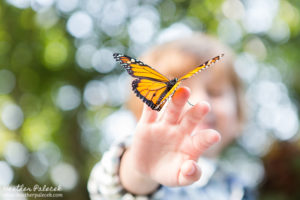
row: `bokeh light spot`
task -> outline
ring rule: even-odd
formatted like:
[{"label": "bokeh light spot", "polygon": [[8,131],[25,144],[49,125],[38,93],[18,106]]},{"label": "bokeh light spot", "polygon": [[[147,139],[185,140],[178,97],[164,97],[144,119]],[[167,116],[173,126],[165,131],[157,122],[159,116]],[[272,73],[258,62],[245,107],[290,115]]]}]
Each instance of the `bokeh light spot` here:
[{"label": "bokeh light spot", "polygon": [[51,106],[44,106],[41,111],[33,116],[29,117],[26,118],[22,127],[22,135],[24,142],[29,149],[32,150],[36,150],[40,148],[40,146],[47,142],[51,139],[52,134],[54,134],[60,127],[62,119],[61,113],[59,112]]},{"label": "bokeh light spot", "polygon": [[74,10],[77,6],[79,2],[79,0],[57,0],[56,5],[59,10],[63,12],[70,12]]},{"label": "bokeh light spot", "polygon": [[15,141],[11,141],[6,144],[4,151],[4,156],[8,163],[9,162],[12,166],[19,167],[23,167],[26,163],[28,159],[28,152],[26,148],[23,144],[20,143]]},{"label": "bokeh light spot", "polygon": [[0,161],[0,186],[5,186],[9,185],[12,181],[14,176],[14,173],[12,169],[7,163],[8,162],[2,161]]},{"label": "bokeh light spot", "polygon": [[92,45],[86,44],[87,45],[83,45],[78,48],[76,54],[76,60],[78,65],[83,69],[91,69],[92,67],[92,59],[93,55],[96,51],[96,47]]},{"label": "bokeh light spot", "polygon": [[108,99],[107,103],[112,106],[118,106],[123,104],[127,102],[126,101],[131,91],[131,84],[130,84],[132,79],[129,77],[127,72],[125,72],[119,76],[112,75],[110,76],[105,77],[104,80],[103,80],[108,89]]},{"label": "bokeh light spot", "polygon": [[84,100],[88,107],[91,106],[101,106],[107,102],[108,96],[107,86],[101,81],[94,80],[89,82],[88,83],[84,90]]},{"label": "bokeh light spot", "polygon": [[30,5],[30,0],[6,0],[7,2],[14,6],[18,8],[23,8],[21,9],[28,8]]},{"label": "bokeh light spot", "polygon": [[[101,13],[101,12],[104,5],[108,5],[106,4],[111,1],[106,2],[107,1],[91,0],[87,0],[86,6],[86,10],[92,15],[96,17],[97,17],[102,14]],[[122,2],[120,1],[115,1],[118,2]]]},{"label": "bokeh light spot", "polygon": [[65,85],[61,87],[58,90],[55,102],[57,106],[61,109],[66,111],[76,109],[74,108],[78,107],[81,101],[81,95],[79,90],[75,87],[71,85]]},{"label": "bokeh light spot", "polygon": [[1,119],[3,123],[7,128],[11,130],[15,130],[19,128],[22,124],[24,119],[24,116],[22,111],[20,107],[14,104],[7,103],[9,104],[5,104],[2,108],[1,115]]},{"label": "bokeh light spot", "polygon": [[108,1],[105,6],[103,10],[103,15],[102,13],[103,18],[102,19],[102,23],[111,24],[109,25],[117,26],[121,25],[125,20],[128,13],[127,12],[126,6],[125,2],[121,1]]},{"label": "bokeh light spot", "polygon": [[239,43],[242,37],[242,31],[240,25],[234,21],[226,19],[223,19],[218,26],[218,34],[221,39],[226,43],[230,44],[234,44]]},{"label": "bokeh light spot", "polygon": [[115,65],[116,63],[114,59],[113,58],[113,53],[111,50],[104,48],[101,49],[96,51],[93,55],[92,60],[92,64],[95,70],[96,70],[101,73],[107,73],[113,70],[116,65]]},{"label": "bokeh light spot", "polygon": [[241,78],[245,81],[249,83],[253,81],[255,78],[259,70],[258,67],[258,63],[257,65],[256,61],[253,56],[247,53],[243,53],[239,55],[238,55],[235,61],[234,66],[236,71]]},{"label": "bokeh light spot", "polygon": [[51,178],[53,183],[58,186],[58,185],[60,186],[65,190],[69,190],[73,189],[76,185],[78,180],[78,175],[74,167],[71,165],[67,163],[59,163],[51,169]]},{"label": "bokeh light spot", "polygon": [[287,42],[290,37],[290,29],[287,23],[286,23],[282,20],[279,19],[274,21],[272,26],[268,34],[273,41],[280,43]]},{"label": "bokeh light spot", "polygon": [[257,60],[264,60],[267,56],[267,50],[263,42],[260,38],[256,37],[252,38],[245,44],[245,52],[247,52],[253,55],[254,55]]},{"label": "bokeh light spot", "polygon": [[32,175],[38,179],[45,175],[49,167],[48,162],[44,155],[39,152],[36,152],[32,153],[28,164],[27,166],[29,171]]},{"label": "bokeh light spot", "polygon": [[88,36],[91,32],[93,28],[93,23],[91,18],[87,13],[80,11],[77,12],[73,14],[72,14],[67,23],[67,29],[70,33],[72,35],[77,38],[83,38]]},{"label": "bokeh light spot", "polygon": [[128,30],[130,38],[135,42],[140,43],[145,43],[149,42],[152,38],[154,34],[155,30],[155,28],[154,24],[150,20],[146,18],[141,17],[139,18],[135,18],[130,24]]},{"label": "bokeh light spot", "polygon": [[39,11],[45,10],[46,9],[52,6],[54,2],[54,0],[31,0],[31,6],[34,10]]},{"label": "bokeh light spot", "polygon": [[42,154],[44,155],[48,162],[49,166],[52,166],[58,163],[61,158],[61,152],[57,145],[55,143],[51,142],[44,142],[40,147],[38,151]]},{"label": "bokeh light spot", "polygon": [[[129,135],[133,133],[136,125],[135,120],[136,120],[132,113],[132,112],[125,110],[118,110],[110,115],[102,121],[102,123],[98,125],[99,130],[101,130],[104,134],[104,138],[101,140],[102,144],[111,144],[115,139],[124,137]],[[115,125],[116,122],[118,122],[118,126]]]},{"label": "bokeh light spot", "polygon": [[266,32],[271,28],[273,19],[275,16],[277,12],[279,5],[279,1],[277,0],[247,0],[245,4],[245,8],[246,12],[245,11],[245,16],[243,19],[243,24],[246,30],[250,33],[262,33]]},{"label": "bokeh light spot", "polygon": [[225,16],[230,19],[235,20],[239,20],[243,18],[245,14],[244,6],[240,0],[225,0],[222,6],[222,10]]},{"label": "bokeh light spot", "polygon": [[47,29],[53,26],[58,22],[59,18],[57,14],[56,10],[49,8],[50,9],[45,9],[39,12],[38,13],[36,17],[36,21],[40,27],[46,28]]},{"label": "bokeh light spot", "polygon": [[284,105],[286,106],[281,106],[278,112],[277,116],[276,121],[274,124],[275,130],[274,134],[278,139],[283,140],[288,140],[292,138],[296,135],[299,128],[298,116],[294,108],[289,105]]},{"label": "bokeh light spot", "polygon": [[44,54],[44,58],[46,65],[47,68],[53,70],[57,70],[61,69],[64,65],[62,64],[66,61],[68,54],[68,50],[66,46],[62,43],[58,42],[50,42],[50,43],[46,45],[45,51]]}]

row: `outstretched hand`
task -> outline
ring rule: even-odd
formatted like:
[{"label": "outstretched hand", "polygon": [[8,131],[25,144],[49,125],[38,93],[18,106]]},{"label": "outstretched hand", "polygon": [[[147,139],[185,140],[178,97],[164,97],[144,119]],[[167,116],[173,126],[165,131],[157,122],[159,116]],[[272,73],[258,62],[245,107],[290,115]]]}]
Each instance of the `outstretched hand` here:
[{"label": "outstretched hand", "polygon": [[[145,105],[140,121],[138,123],[132,146],[126,152],[122,160],[127,158],[127,161],[121,162],[121,181],[126,185],[126,169],[126,163],[130,163],[130,168],[136,170],[136,174],[130,177],[140,176],[137,181],[144,182],[162,184],[168,186],[183,186],[191,184],[200,178],[201,172],[196,162],[205,150],[220,140],[220,135],[217,131],[210,129],[201,130],[199,124],[204,116],[209,112],[210,108],[209,104],[205,102],[199,102],[185,111],[184,107],[191,93],[188,88],[183,87],[178,89],[171,101],[167,106],[164,112],[158,113]],[[132,187],[135,183],[132,179],[128,187]],[[132,191],[138,193],[140,191]]]}]

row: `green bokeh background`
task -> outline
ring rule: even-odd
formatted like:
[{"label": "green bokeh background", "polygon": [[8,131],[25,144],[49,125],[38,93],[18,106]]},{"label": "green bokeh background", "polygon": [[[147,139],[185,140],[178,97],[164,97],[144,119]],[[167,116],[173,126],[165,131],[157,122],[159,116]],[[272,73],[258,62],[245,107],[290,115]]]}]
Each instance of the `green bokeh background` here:
[{"label": "green bokeh background", "polygon": [[[14,130],[10,130],[0,121],[0,160],[5,160],[4,150],[8,142],[17,141],[25,146],[30,156],[41,149],[39,145],[47,142],[54,143],[59,148],[61,155],[58,162],[64,162],[72,165],[78,174],[78,180],[76,186],[70,190],[63,192],[64,197],[58,199],[89,199],[86,187],[89,174],[93,166],[101,157],[100,151],[92,150],[98,147],[87,148],[82,142],[81,129],[78,122],[83,112],[87,121],[92,121],[97,112],[97,121],[92,123],[98,123],[115,110],[119,109],[120,105],[114,106],[107,104],[89,110],[84,103],[69,111],[63,111],[57,107],[54,100],[58,89],[62,86],[68,84],[74,86],[82,93],[88,81],[95,79],[99,80],[113,74],[119,75],[122,69],[116,68],[108,74],[98,72],[91,68],[87,70],[80,68],[76,62],[75,55],[77,47],[76,39],[67,32],[66,25],[69,16],[57,12],[54,24],[47,26],[41,26],[42,22],[37,22],[37,12],[30,8],[20,9],[15,7],[3,0],[0,4],[0,70],[7,69],[14,75],[12,83],[9,76],[3,77],[0,81],[0,90],[9,87],[14,87],[10,92],[0,94],[0,113],[4,104],[10,101],[20,107],[24,116],[24,120],[21,126]],[[282,73],[283,81],[289,89],[293,101],[297,107],[300,97],[300,70],[299,66],[300,60],[300,2],[296,0],[280,0],[278,12],[275,18],[284,21],[291,33],[287,40],[277,42],[269,38],[266,34],[258,33],[250,33],[243,30],[241,41],[231,45],[236,52],[250,51],[259,60],[259,56],[247,48],[247,43],[254,38],[258,38],[265,46],[267,54],[262,61],[272,64]],[[176,22],[183,22],[187,19],[193,19],[189,22],[193,30],[205,32],[217,36],[219,22],[224,17],[221,11],[224,0],[194,0],[186,1],[182,0],[166,1],[158,1],[153,5],[158,11],[160,22],[160,31]],[[293,153],[289,161],[284,161],[288,170],[290,166],[294,171],[290,177],[295,179],[295,182],[288,181],[282,184],[287,188],[291,188],[300,181],[300,168],[299,161],[293,159],[300,155],[299,150],[300,141],[294,140],[283,144],[279,142],[275,144],[273,150],[263,158],[267,164],[274,158],[280,163],[281,156],[276,157],[280,148],[286,149],[291,143],[294,150],[288,151]],[[26,164],[22,167],[12,167],[14,174],[12,185],[23,184],[28,187],[36,184],[54,186],[50,176],[51,166],[47,167],[46,172],[42,177],[35,177],[29,172]],[[261,199],[299,199],[299,191],[281,190],[283,187],[274,186],[270,184],[262,184],[260,188]],[[131,44],[129,35],[126,31],[128,25],[125,25],[125,33],[112,38],[119,41],[127,50]],[[111,41],[112,37],[102,33],[102,44]],[[95,146],[99,145],[102,136],[94,133]],[[167,11],[171,3],[177,9],[172,13]],[[146,5],[151,3],[141,1],[138,5]],[[284,61],[284,65],[279,62],[279,57]],[[8,81],[13,85],[7,85]],[[271,174],[269,179],[273,180]],[[51,9],[55,10],[54,5]]]}]

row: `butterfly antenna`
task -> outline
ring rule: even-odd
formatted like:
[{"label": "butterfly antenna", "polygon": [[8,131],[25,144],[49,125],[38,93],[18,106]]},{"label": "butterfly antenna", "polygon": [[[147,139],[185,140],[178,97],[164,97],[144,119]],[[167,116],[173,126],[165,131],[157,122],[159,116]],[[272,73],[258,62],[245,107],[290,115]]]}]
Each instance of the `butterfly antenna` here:
[{"label": "butterfly antenna", "polygon": [[195,106],[193,104],[188,101],[186,102],[191,106]]}]

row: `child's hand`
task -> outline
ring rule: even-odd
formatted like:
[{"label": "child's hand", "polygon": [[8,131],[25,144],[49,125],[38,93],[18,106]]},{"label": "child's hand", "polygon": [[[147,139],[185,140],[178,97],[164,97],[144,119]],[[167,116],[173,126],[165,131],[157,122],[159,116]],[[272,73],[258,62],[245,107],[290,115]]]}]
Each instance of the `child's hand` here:
[{"label": "child's hand", "polygon": [[196,104],[185,111],[183,109],[189,97],[190,93],[187,88],[180,88],[175,94],[165,111],[162,115],[158,116],[158,112],[152,110],[145,105],[142,116],[138,123],[132,146],[126,152],[122,160],[121,165],[120,174],[121,180],[125,188],[135,193],[139,194],[149,192],[155,188],[158,183],[168,186],[182,186],[191,184],[199,179],[201,172],[196,162],[203,152],[212,145],[220,140],[220,136],[218,132],[210,129],[202,130],[197,126],[210,108],[208,104],[204,102]]}]

